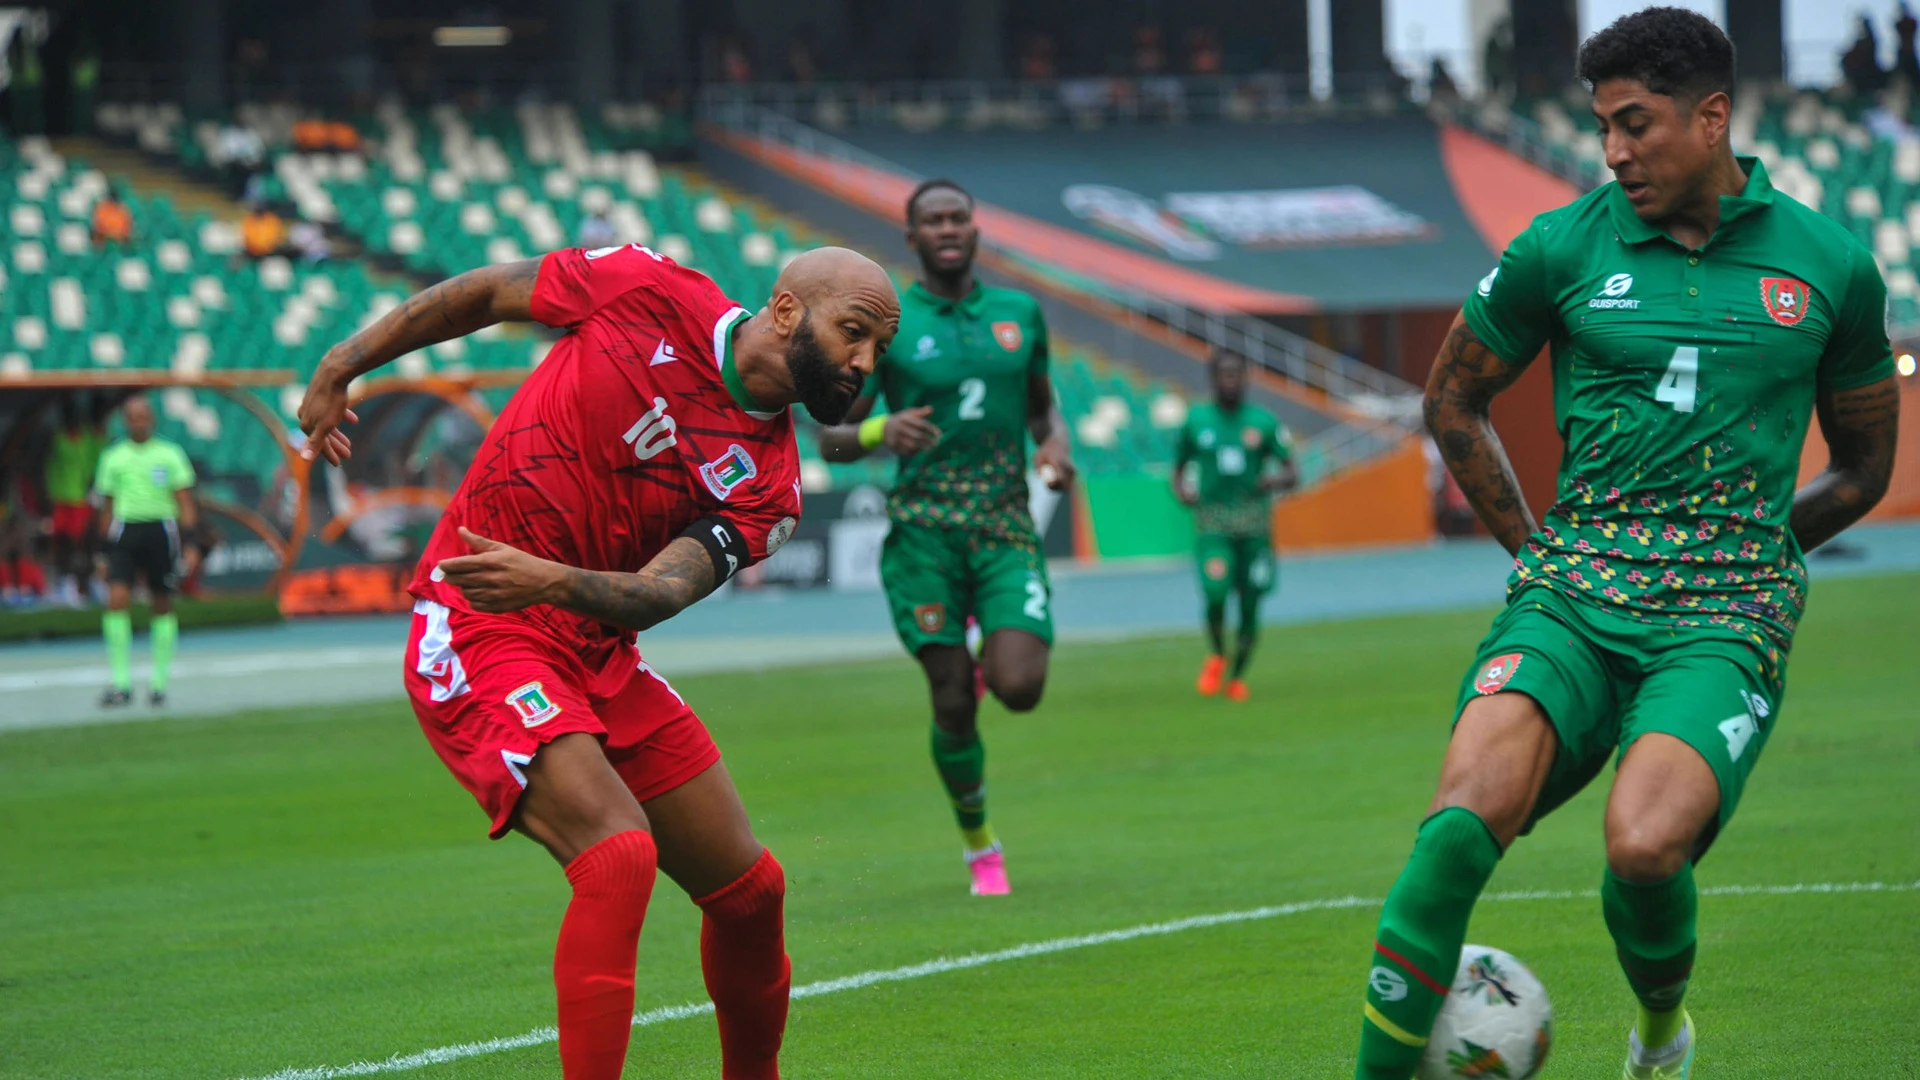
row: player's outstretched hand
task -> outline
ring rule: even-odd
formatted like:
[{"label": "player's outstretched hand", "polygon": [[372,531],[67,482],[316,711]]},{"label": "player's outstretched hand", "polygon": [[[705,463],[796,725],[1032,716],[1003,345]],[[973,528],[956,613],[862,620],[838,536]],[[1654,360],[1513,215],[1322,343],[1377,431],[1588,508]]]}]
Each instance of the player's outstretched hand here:
[{"label": "player's outstretched hand", "polygon": [[1041,479],[1053,491],[1063,491],[1071,485],[1077,473],[1067,448],[1061,440],[1049,439],[1037,447],[1034,456],[1035,468]]},{"label": "player's outstretched hand", "polygon": [[546,601],[563,581],[564,567],[508,545],[480,536],[461,526],[459,533],[474,554],[443,559],[436,565],[446,581],[459,589],[473,610],[484,613],[500,613],[520,610]]},{"label": "player's outstretched hand", "polygon": [[897,455],[904,456],[919,452],[935,445],[943,433],[928,418],[932,410],[930,406],[921,406],[889,414],[883,432],[884,444]]},{"label": "player's outstretched hand", "polygon": [[324,361],[311,380],[297,413],[299,423],[308,440],[301,456],[311,461],[318,454],[337,466],[352,455],[350,438],[337,429],[342,422],[357,422],[358,417],[348,406],[347,383],[329,371],[329,367]]}]

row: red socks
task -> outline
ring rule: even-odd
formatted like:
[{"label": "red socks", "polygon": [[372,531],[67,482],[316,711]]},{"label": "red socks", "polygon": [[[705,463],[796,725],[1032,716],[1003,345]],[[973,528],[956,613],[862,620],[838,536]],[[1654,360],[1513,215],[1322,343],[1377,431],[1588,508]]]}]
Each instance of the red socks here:
[{"label": "red socks", "polygon": [[777,1060],[788,1012],[791,966],[784,949],[783,924],[784,874],[771,852],[764,852],[751,868],[733,883],[694,901],[704,912],[701,941],[703,971],[709,995],[715,1003],[722,1051],[722,1080],[778,1080]]},{"label": "red socks", "polygon": [[637,944],[656,875],[657,853],[652,836],[643,830],[629,830],[604,839],[578,855],[565,869],[574,894],[563,921],[555,951],[554,974],[558,1004],[559,1049],[564,1080],[618,1080],[624,1064],[632,1023]]}]

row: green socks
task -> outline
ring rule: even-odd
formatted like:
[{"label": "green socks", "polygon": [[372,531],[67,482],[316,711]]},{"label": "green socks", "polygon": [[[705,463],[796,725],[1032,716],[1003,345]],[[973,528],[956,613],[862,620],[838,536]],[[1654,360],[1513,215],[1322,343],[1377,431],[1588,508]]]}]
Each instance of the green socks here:
[{"label": "green socks", "polygon": [[1206,624],[1212,655],[1219,656],[1226,656],[1225,635],[1226,607],[1224,602],[1217,606],[1210,604],[1205,609]]},{"label": "green socks", "polygon": [[170,664],[178,634],[178,615],[169,613],[162,615],[153,615],[150,626],[152,663],[153,669],[149,688],[154,692],[164,692],[168,685]]},{"label": "green socks", "polygon": [[1651,883],[1633,883],[1618,877],[1609,869],[1604,876],[1601,892],[1605,922],[1615,942],[1618,957],[1629,984],[1642,1008],[1635,1028],[1643,1047],[1663,1047],[1679,1034],[1684,1022],[1683,1001],[1696,952],[1697,893],[1690,862],[1669,879]]},{"label": "green socks", "polygon": [[931,744],[934,763],[950,796],[960,828],[969,833],[984,829],[986,822],[984,776],[985,751],[976,729],[964,736],[954,735],[935,724],[932,729]]},{"label": "green socks", "polygon": [[1446,808],[1424,821],[1406,866],[1384,903],[1366,996],[1356,1080],[1409,1080],[1421,1059],[1436,1016],[1453,981],[1473,905],[1492,874],[1502,854],[1487,826],[1477,815],[1463,808]]},{"label": "green socks", "polygon": [[109,610],[102,614],[102,630],[107,648],[112,684],[116,690],[131,691],[131,648],[132,624],[130,612]]},{"label": "green socks", "polygon": [[1236,679],[1241,678],[1249,662],[1260,632],[1258,595],[1242,593],[1239,604],[1241,618],[1237,635],[1237,649],[1231,665],[1230,677]]}]

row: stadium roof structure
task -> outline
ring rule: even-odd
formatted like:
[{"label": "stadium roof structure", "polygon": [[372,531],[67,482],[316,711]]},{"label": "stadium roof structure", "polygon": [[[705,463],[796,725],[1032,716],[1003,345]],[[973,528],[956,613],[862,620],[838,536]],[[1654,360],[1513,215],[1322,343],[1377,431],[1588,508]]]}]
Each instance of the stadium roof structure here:
[{"label": "stadium roof structure", "polygon": [[1463,130],[1404,115],[1369,119],[1262,125],[1227,124],[1081,129],[909,132],[894,128],[857,128],[830,137],[789,122],[710,127],[707,136],[766,165],[876,213],[899,217],[907,194],[921,176],[952,176],[976,195],[984,237],[1000,251],[1092,286],[1177,302],[1199,310],[1274,315],[1456,306],[1531,217],[1577,196],[1574,186]]}]

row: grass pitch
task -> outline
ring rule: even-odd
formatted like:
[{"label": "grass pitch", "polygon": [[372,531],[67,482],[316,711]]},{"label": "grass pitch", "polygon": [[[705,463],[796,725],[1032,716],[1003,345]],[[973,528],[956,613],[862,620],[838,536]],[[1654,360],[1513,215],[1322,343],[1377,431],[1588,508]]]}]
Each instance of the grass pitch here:
[{"label": "grass pitch", "polygon": [[[0,1078],[257,1078],[285,1068],[337,1065],[521,1033],[551,1023],[550,950],[567,895],[559,870],[526,840],[485,841],[485,818],[434,760],[403,703],[0,735]],[[970,899],[955,833],[927,757],[924,688],[909,661],[684,680],[680,687],[715,731],[758,827],[790,873],[789,942],[798,983],[1194,915],[1385,892],[1400,867],[1436,774],[1455,685],[1488,619],[1485,612],[1269,629],[1246,706],[1193,697],[1196,640],[1062,647],[1043,707],[1025,718],[986,709],[992,817],[1007,844],[1014,896]],[[1193,929],[900,981],[795,1002],[783,1064],[791,1077],[1347,1077],[1375,909],[1369,904]],[[1919,576],[1821,584],[1795,654],[1784,712],[1735,822],[1700,871],[1702,887],[1920,880],[1920,728],[1916,728]],[[1701,1029],[1703,1078],[1912,1077],[1920,1067],[1920,891],[1707,896],[1691,1006]],[[1555,999],[1558,1039],[1547,1077],[1616,1076],[1632,1005],[1592,896],[1482,903],[1469,937],[1511,949],[1538,971]],[[1602,781],[1507,856],[1493,890],[1586,891],[1599,885]],[[663,880],[642,939],[638,1007],[701,1002],[695,909]],[[715,1077],[719,1055],[710,1015],[636,1029],[629,1077]],[[398,1073],[413,1078],[557,1077],[555,1050],[547,1044]]]}]

